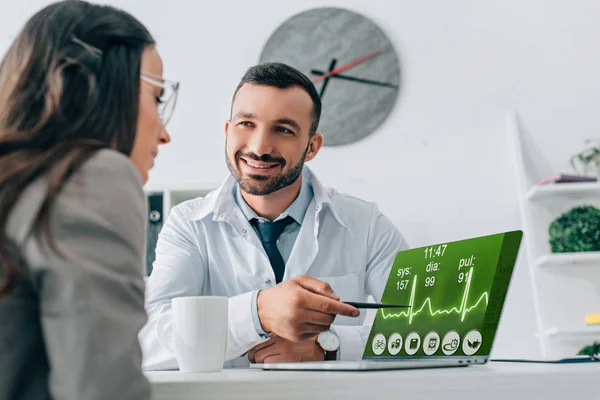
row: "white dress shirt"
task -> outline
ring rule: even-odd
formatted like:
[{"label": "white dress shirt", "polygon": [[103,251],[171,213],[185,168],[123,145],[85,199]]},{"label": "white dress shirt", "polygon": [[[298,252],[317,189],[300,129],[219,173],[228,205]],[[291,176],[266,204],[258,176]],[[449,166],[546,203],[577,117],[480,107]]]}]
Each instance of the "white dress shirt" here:
[{"label": "white dress shirt", "polygon": [[[206,196],[185,202],[173,208],[159,236],[153,270],[146,287],[146,306],[148,322],[140,333],[144,369],[177,369],[177,363],[171,353],[159,343],[156,332],[157,318],[171,313],[171,299],[182,296],[217,295],[229,297],[228,341],[225,367],[248,366],[246,352],[264,340],[256,330],[252,315],[252,296],[258,290],[275,286],[275,276],[259,238],[235,200],[235,179],[230,175],[220,187]],[[306,274],[328,283],[343,301],[365,301],[371,296],[380,302],[396,253],[409,247],[400,232],[378,209],[376,205],[322,186],[309,168],[305,166],[302,177],[312,186],[313,195],[285,268],[284,280]],[[372,325],[365,323],[365,310],[361,310],[359,318],[336,316],[333,326],[340,339],[339,359],[344,360],[360,360]],[[171,322],[167,316],[167,331],[171,331]],[[172,342],[172,333],[165,338]]]},{"label": "white dress shirt", "polygon": [[[307,209],[313,198],[313,192],[311,184],[306,179],[302,179],[301,185],[299,193],[290,206],[272,222],[281,220],[287,217],[292,217],[293,222],[285,226],[277,241],[277,248],[281,255],[285,264],[288,260],[300,230]],[[256,219],[261,223],[271,222],[268,219],[258,216],[254,210],[247,204],[242,195],[240,187],[237,183],[234,188],[234,198],[237,205],[241,210],[248,221]],[[257,331],[263,338],[267,338],[267,333],[262,328],[258,314],[257,303],[258,289],[253,293],[252,300],[252,314],[255,327]],[[259,230],[256,226],[251,224],[256,234],[260,236]]]}]

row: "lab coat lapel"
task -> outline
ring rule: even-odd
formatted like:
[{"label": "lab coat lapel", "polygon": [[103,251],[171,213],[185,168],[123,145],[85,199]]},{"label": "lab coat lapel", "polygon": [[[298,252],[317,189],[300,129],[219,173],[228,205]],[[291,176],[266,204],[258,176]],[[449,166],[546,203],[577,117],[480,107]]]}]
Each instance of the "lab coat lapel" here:
[{"label": "lab coat lapel", "polygon": [[[237,277],[249,276],[266,275],[272,276],[273,282],[275,278],[268,258],[260,240],[251,225],[237,205],[233,197],[233,186],[235,183],[232,177],[229,177],[224,184],[219,192],[215,201],[213,219],[217,223],[225,223],[231,226],[235,233],[235,237],[230,237],[224,230],[222,239],[223,244],[227,243],[234,248],[236,247],[235,242],[242,243],[243,247],[247,253],[238,265],[232,266],[236,269],[234,272]],[[223,250],[228,247],[223,245]]]},{"label": "lab coat lapel", "polygon": [[288,279],[302,275],[306,273],[316,258],[319,248],[318,239],[318,225],[315,199],[313,199],[309,205],[307,210],[299,233],[287,263],[285,272],[284,279]]}]

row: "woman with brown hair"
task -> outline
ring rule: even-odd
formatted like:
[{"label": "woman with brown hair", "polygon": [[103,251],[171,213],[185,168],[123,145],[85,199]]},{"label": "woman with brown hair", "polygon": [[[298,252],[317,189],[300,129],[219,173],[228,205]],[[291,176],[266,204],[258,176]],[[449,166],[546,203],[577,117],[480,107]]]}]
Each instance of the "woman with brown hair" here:
[{"label": "woman with brown hair", "polygon": [[0,64],[0,399],[85,399],[150,398],[149,384],[141,372],[141,353],[137,335],[147,319],[144,310],[144,269],[146,202],[142,189],[160,146],[171,141],[165,127],[174,107],[178,84],[162,79],[162,63],[148,30],[131,15],[111,7],[90,4],[82,1],[62,1],[42,9],[27,22]]}]

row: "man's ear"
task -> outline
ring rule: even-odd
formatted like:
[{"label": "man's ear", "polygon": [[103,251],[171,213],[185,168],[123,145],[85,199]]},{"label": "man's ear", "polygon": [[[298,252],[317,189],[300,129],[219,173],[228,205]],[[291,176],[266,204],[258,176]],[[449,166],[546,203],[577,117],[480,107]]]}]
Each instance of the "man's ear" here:
[{"label": "man's ear", "polygon": [[310,160],[314,159],[321,148],[323,144],[323,135],[317,132],[310,137],[308,150],[305,158],[305,162],[312,161]]},{"label": "man's ear", "polygon": [[230,127],[231,123],[230,119],[229,121],[228,119],[225,123],[224,130],[225,136],[227,136],[229,127]]}]

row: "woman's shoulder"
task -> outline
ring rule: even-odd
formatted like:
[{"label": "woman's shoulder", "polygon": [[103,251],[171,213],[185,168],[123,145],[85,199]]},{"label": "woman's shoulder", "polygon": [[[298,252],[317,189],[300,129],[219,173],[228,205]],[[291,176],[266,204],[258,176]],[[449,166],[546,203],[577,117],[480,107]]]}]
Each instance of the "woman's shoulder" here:
[{"label": "woman's shoulder", "polygon": [[140,188],[144,185],[139,172],[132,162],[129,157],[117,151],[110,149],[103,149],[98,151],[87,160],[76,173],[75,176],[82,176],[93,175],[94,177],[103,176],[113,178],[118,176],[121,181],[126,180],[136,184]]},{"label": "woman's shoulder", "polygon": [[122,153],[109,149],[104,149],[98,151],[82,164],[69,180],[65,186],[65,194],[68,195],[75,191],[75,194],[92,195],[103,197],[109,193],[113,197],[130,193],[136,193],[138,196],[143,194],[143,183],[140,173],[128,157]]},{"label": "woman's shoulder", "polygon": [[140,208],[145,204],[145,197],[143,191],[143,183],[140,173],[128,157],[120,152],[108,149],[103,149],[94,154],[76,171],[66,184],[59,202],[59,209],[65,210],[71,213],[75,209],[79,209],[83,212],[96,212],[100,214],[119,214],[128,211],[131,207]]},{"label": "woman's shoulder", "polygon": [[[126,155],[113,150],[104,149],[98,151],[82,164],[65,183],[54,201],[52,213],[54,221],[58,223],[57,228],[72,228],[73,224],[83,223],[87,221],[103,221],[118,228],[128,224],[139,225],[139,220],[145,221],[146,201],[143,190],[143,182],[137,169]],[[50,182],[47,177],[42,177],[29,185],[21,195],[13,210],[9,225],[9,234],[19,242],[24,236],[47,195]]]},{"label": "woman's shoulder", "polygon": [[128,157],[119,152],[108,149],[104,149],[97,152],[82,164],[64,186],[57,204],[59,213],[62,209],[69,212],[79,208],[88,212],[113,213],[130,205],[145,202],[145,197],[143,193],[143,184],[140,173]]}]

